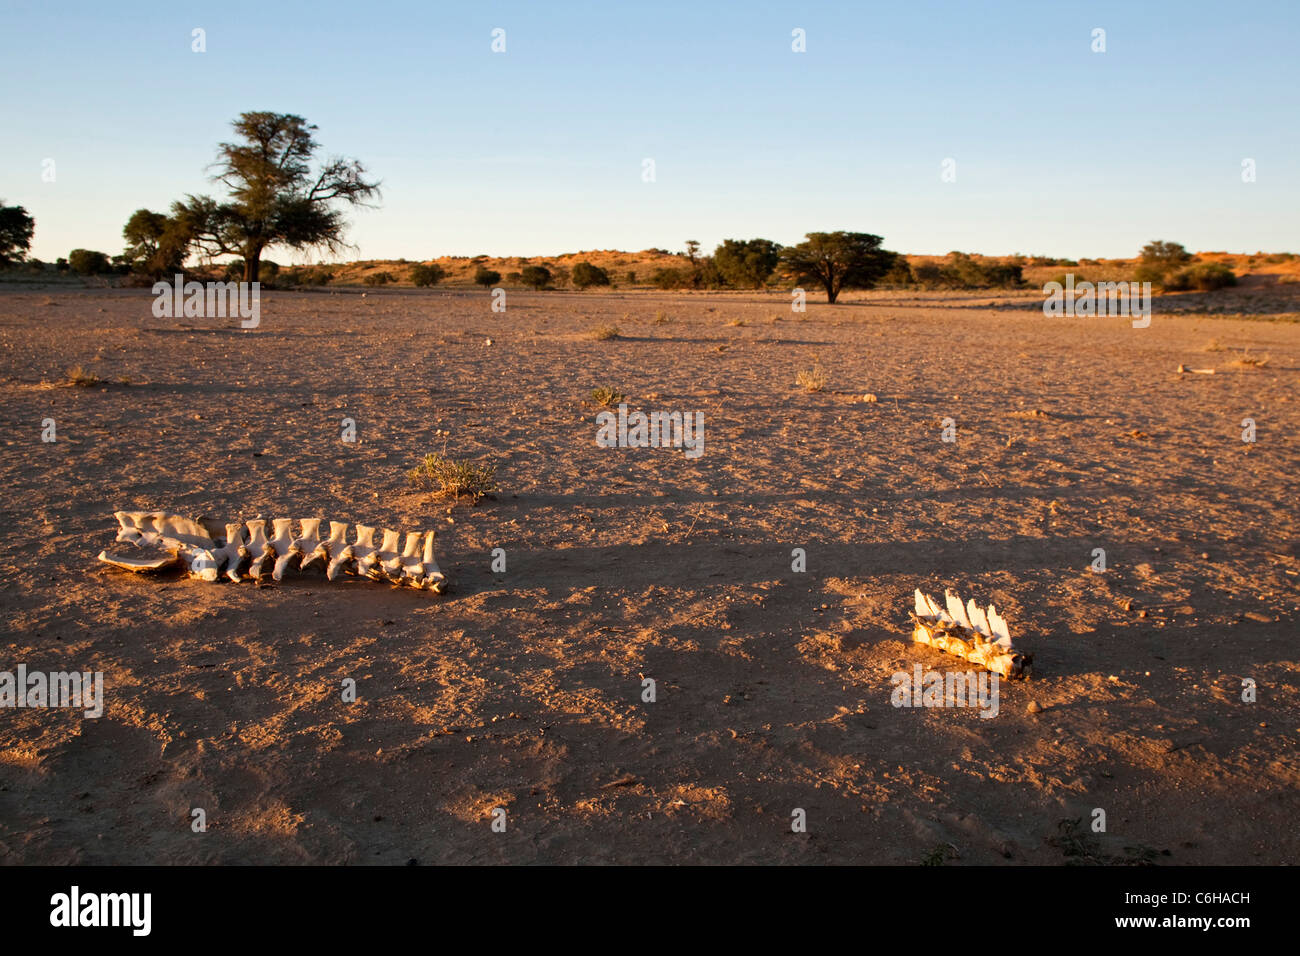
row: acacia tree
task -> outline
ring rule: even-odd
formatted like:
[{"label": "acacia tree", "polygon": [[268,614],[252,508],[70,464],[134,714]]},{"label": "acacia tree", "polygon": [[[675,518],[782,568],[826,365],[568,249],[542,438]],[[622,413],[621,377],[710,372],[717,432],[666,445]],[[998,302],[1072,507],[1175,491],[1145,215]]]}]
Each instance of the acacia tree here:
[{"label": "acacia tree", "polygon": [[779,257],[797,281],[817,282],[826,290],[829,304],[834,304],[841,290],[846,287],[870,288],[889,271],[897,257],[896,253],[880,248],[882,237],[870,234],[839,231],[828,233],[816,232],[806,234],[806,242],[782,249]]},{"label": "acacia tree", "polygon": [[6,206],[0,199],[0,266],[6,266],[14,262],[21,262],[29,249],[34,230],[34,220],[22,206]]},{"label": "acacia tree", "polygon": [[142,208],[133,213],[124,227],[123,236],[127,244],[122,257],[133,271],[155,278],[169,277],[181,271],[193,238],[183,218],[155,212]]},{"label": "acacia tree", "polygon": [[343,247],[344,217],[336,202],[358,207],[379,196],[379,183],[366,180],[366,169],[359,161],[337,157],[326,160],[313,175],[311,160],[318,147],[311,134],[318,128],[298,115],[247,111],[231,124],[240,141],[219,144],[215,179],[229,190],[229,199],[222,203],[208,196],[191,196],[172,205],[173,216],[182,221],[199,249],[208,257],[233,253],[244,260],[244,281],[257,281],[262,252],[273,245],[296,249],[322,247],[334,252]]}]

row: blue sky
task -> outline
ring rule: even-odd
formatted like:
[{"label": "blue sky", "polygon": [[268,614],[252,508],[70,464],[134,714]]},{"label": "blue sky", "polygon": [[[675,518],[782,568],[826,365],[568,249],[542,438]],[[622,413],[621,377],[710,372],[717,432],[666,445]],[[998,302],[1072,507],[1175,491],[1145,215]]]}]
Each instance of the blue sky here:
[{"label": "blue sky", "polygon": [[[424,258],[448,254],[538,255],[590,249],[682,248],[684,240],[763,237],[790,244],[811,230],[847,229],[881,234],[887,247],[906,252],[1128,256],[1153,237],[1201,250],[1300,251],[1300,5],[1291,0],[1240,3],[903,2],[567,3],[17,3],[5,0],[1,10],[0,199],[25,206],[37,221],[33,255],[52,261],[76,246],[120,253],[122,224],[140,206],[161,210],[186,193],[214,192],[207,169],[234,116],[253,108],[301,114],[316,125],[323,152],[358,157],[383,181],[383,205],[351,215],[352,258]],[[191,30],[205,29],[207,52],[191,52]],[[506,30],[506,53],[491,52],[491,30]],[[1106,29],[1106,53],[1092,53],[1092,30]],[[806,53],[791,52],[793,29],[806,30]],[[1256,161],[1257,181],[1242,183],[1242,159]],[[941,162],[956,161],[956,182],[941,182]],[[55,182],[41,181],[45,159],[55,160]],[[655,182],[641,179],[645,158],[655,161]],[[269,255],[280,262],[308,260],[277,249]]]}]

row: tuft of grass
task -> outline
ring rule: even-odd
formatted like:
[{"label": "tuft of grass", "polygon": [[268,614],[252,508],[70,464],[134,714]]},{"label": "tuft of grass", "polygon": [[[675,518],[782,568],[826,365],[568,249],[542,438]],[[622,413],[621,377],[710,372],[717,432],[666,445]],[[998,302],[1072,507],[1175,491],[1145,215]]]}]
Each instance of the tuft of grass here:
[{"label": "tuft of grass", "polygon": [[412,485],[433,492],[436,497],[445,498],[469,497],[472,502],[498,491],[495,479],[496,466],[475,464],[470,462],[452,460],[437,452],[426,455],[419,465],[407,472],[407,477]]},{"label": "tuft of grass", "polygon": [[590,335],[594,340],[603,341],[613,340],[619,338],[620,330],[617,326],[609,326],[603,325],[595,327],[591,330]]},{"label": "tuft of grass", "polygon": [[101,380],[96,376],[86,371],[80,364],[69,369],[66,373],[66,381],[68,385],[78,387],[92,387],[101,384]]},{"label": "tuft of grass", "polygon": [[668,324],[671,320],[664,311],[660,310],[655,313],[653,320],[653,324],[658,325]]},{"label": "tuft of grass", "polygon": [[809,392],[818,392],[823,390],[829,382],[829,375],[819,362],[815,361],[811,369],[800,370],[796,377],[796,383]]},{"label": "tuft of grass", "polygon": [[626,397],[624,394],[610,387],[603,386],[593,389],[590,396],[592,401],[599,406],[608,407],[613,407],[618,405],[624,401]]},{"label": "tuft of grass", "polygon": [[744,327],[747,325],[746,321],[742,318],[737,318],[730,320],[727,324],[732,327]]},{"label": "tuft of grass", "polygon": [[1236,367],[1243,367],[1264,368],[1269,364],[1270,357],[1266,355],[1262,357],[1249,355],[1249,352],[1245,352],[1233,360],[1230,364]]}]

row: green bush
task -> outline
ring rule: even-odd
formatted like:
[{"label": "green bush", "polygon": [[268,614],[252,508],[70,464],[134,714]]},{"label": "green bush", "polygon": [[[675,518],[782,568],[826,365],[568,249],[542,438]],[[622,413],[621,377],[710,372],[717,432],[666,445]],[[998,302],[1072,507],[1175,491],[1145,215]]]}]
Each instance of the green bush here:
[{"label": "green bush", "polygon": [[409,274],[414,285],[418,287],[430,287],[436,285],[445,278],[445,270],[439,265],[435,263],[430,265],[418,264],[412,267]]},{"label": "green bush", "polygon": [[593,286],[610,286],[610,278],[605,270],[585,261],[581,261],[574,265],[571,276],[574,287],[580,290]]},{"label": "green bush", "polygon": [[107,255],[101,252],[83,249],[74,249],[69,253],[68,262],[71,269],[79,275],[95,275],[110,272],[110,261]]},{"label": "green bush", "polygon": [[529,266],[522,269],[521,276],[523,283],[530,286],[535,290],[540,290],[545,288],[551,282],[551,274],[549,270],[542,266]]},{"label": "green bush", "polygon": [[501,275],[498,271],[492,270],[480,265],[476,270],[474,280],[476,284],[486,287],[497,285],[501,280]]},{"label": "green bush", "polygon": [[394,281],[393,277],[387,271],[381,272],[365,276],[362,282],[369,287],[375,287],[384,285]]}]

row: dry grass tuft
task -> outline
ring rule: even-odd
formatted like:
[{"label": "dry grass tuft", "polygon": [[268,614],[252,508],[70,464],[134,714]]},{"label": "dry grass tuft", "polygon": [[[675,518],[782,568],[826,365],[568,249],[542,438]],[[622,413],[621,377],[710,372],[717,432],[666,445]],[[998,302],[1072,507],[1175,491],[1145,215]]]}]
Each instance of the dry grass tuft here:
[{"label": "dry grass tuft", "polygon": [[590,331],[590,336],[597,341],[605,341],[617,339],[620,335],[620,329],[616,326],[601,325],[594,328]]},{"label": "dry grass tuft", "polygon": [[626,397],[624,394],[610,387],[602,386],[592,390],[590,395],[591,401],[600,406],[607,407],[613,407],[618,405],[624,401]]},{"label": "dry grass tuft", "polygon": [[82,366],[78,365],[69,369],[66,373],[66,384],[70,386],[79,387],[92,387],[101,384],[101,379],[91,373],[87,372]]}]

